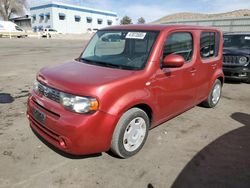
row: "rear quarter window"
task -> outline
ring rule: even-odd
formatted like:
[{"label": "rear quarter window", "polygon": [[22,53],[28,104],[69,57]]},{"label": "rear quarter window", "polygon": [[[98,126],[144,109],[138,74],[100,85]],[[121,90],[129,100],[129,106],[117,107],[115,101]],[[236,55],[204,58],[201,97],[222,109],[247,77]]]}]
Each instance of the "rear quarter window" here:
[{"label": "rear quarter window", "polygon": [[200,38],[200,55],[202,59],[206,59],[216,57],[218,56],[219,46],[219,33],[217,32],[202,32]]}]

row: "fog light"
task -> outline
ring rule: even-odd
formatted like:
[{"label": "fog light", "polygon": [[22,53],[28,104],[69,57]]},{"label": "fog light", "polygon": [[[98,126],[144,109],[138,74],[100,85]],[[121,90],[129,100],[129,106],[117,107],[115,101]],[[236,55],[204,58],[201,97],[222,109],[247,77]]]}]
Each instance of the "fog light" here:
[{"label": "fog light", "polygon": [[241,73],[240,72],[239,77],[246,77],[247,75],[247,73]]},{"label": "fog light", "polygon": [[62,148],[66,148],[66,143],[64,139],[60,137],[59,140],[59,144]]}]

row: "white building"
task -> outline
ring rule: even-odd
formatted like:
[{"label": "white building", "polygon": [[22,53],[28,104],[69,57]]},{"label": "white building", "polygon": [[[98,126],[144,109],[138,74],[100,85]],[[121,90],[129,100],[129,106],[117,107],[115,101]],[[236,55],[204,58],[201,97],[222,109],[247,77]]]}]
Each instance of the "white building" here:
[{"label": "white building", "polygon": [[41,0],[40,2],[42,3],[31,6],[30,11],[32,19],[31,23],[33,31],[39,31],[45,28],[52,28],[56,30],[61,33],[84,33],[89,30],[98,29],[112,25],[116,25],[118,21],[117,13],[108,11],[94,9],[85,7],[66,4],[52,1],[47,3],[43,3],[43,5]]}]

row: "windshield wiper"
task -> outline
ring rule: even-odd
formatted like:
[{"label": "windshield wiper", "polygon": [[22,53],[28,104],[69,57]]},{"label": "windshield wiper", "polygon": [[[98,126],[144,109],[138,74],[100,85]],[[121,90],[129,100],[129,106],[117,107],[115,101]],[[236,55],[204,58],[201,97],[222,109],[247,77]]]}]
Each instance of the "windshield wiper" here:
[{"label": "windshield wiper", "polygon": [[80,58],[81,62],[85,61],[86,62],[91,62],[93,61],[85,58]]},{"label": "windshield wiper", "polygon": [[129,70],[138,70],[138,68],[134,67],[127,66],[123,65],[119,65],[106,62],[99,61],[87,59],[86,58],[82,58],[80,59],[86,62],[86,63],[93,64],[106,67],[115,68]]}]

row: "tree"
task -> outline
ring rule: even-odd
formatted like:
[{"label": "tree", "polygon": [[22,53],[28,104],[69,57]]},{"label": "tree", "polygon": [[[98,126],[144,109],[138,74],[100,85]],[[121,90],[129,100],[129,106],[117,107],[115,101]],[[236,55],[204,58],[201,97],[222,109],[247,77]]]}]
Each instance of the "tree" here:
[{"label": "tree", "polygon": [[121,19],[120,24],[123,25],[132,24],[132,19],[130,17],[126,16],[125,16]]},{"label": "tree", "polygon": [[0,17],[2,17],[4,21],[8,21],[12,15],[21,15],[25,13],[25,9],[27,8],[27,1],[25,0],[0,0]]},{"label": "tree", "polygon": [[145,24],[146,21],[145,20],[143,17],[140,17],[137,22],[139,24]]}]

